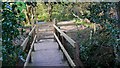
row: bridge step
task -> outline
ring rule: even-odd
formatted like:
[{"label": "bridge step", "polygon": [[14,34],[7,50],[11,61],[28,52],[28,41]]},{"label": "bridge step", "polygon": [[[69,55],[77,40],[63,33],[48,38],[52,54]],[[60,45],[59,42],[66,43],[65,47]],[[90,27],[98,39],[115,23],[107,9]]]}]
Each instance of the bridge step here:
[{"label": "bridge step", "polygon": [[43,38],[39,38],[42,39],[54,39],[54,37],[45,37]]},{"label": "bridge step", "polygon": [[29,64],[29,66],[55,66],[68,67],[69,66],[67,62],[67,61],[64,60],[62,52],[58,49],[58,45],[56,41],[55,43],[53,39],[41,39],[38,44],[37,42],[35,45],[35,52],[32,53],[32,59],[33,59],[32,63]]}]

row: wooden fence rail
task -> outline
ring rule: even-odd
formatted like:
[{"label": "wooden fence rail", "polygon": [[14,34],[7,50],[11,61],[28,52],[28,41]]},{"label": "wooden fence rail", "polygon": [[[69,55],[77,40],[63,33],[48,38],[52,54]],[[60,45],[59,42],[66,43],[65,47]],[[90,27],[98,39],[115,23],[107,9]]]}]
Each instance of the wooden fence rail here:
[{"label": "wooden fence rail", "polygon": [[27,37],[25,39],[21,45],[21,49],[25,52],[27,53],[27,59],[26,57],[23,67],[24,65],[24,68],[27,66],[28,62],[31,62],[31,54],[34,49],[34,45],[36,38],[36,33],[35,28],[36,30],[36,24],[29,33]]},{"label": "wooden fence rail", "polygon": [[[75,67],[79,67],[84,68],[83,64],[80,59],[79,54],[79,50],[80,52],[79,47],[76,42],[72,39],[66,34],[62,31],[61,32],[59,25],[58,27],[56,20],[55,22],[55,18],[53,22],[54,22],[54,26],[53,24],[54,28],[54,38],[58,43],[60,48],[63,52],[68,61],[70,65],[70,66],[74,68]],[[65,44],[68,42],[70,44],[73,50],[73,54],[71,56],[68,50],[71,50],[66,48],[67,45]],[[73,56],[73,57],[72,58],[72,56]]]},{"label": "wooden fence rail", "polygon": [[30,31],[28,35],[25,39],[21,45],[21,47],[24,51],[25,49],[27,44],[31,37],[32,39],[30,40],[32,40],[35,34],[35,32],[36,24],[31,31]]},{"label": "wooden fence rail", "polygon": [[[31,55],[34,45],[36,37],[36,35],[35,35],[32,43],[28,54],[26,60],[25,64],[24,62],[24,67],[26,67],[28,63],[31,56]],[[30,59],[30,61],[31,61],[31,60]]]}]

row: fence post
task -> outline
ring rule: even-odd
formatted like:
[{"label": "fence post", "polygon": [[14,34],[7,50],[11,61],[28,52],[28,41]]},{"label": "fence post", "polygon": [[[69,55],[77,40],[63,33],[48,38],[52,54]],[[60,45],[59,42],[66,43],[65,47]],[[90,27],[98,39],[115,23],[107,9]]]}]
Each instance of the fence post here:
[{"label": "fence post", "polygon": [[[30,44],[31,46],[32,40],[32,36],[30,39],[30,42],[28,46],[28,54],[29,52],[29,51],[31,47]],[[30,60],[32,59],[30,54],[29,63],[33,62]]]},{"label": "fence post", "polygon": [[[36,42],[38,42],[39,36],[39,24],[36,24],[36,36],[37,34]],[[38,21],[35,22],[38,23]]]},{"label": "fence post", "polygon": [[[36,28],[35,26],[35,29],[33,31],[33,40],[36,34],[35,30]],[[33,50],[31,51],[35,51],[34,47],[34,43],[33,45]]]},{"label": "fence post", "polygon": [[83,64],[80,59],[79,50],[80,52],[79,47],[80,46],[76,44],[78,43],[74,43],[75,46],[74,51],[74,61],[77,67],[80,68],[78,67],[84,68]]},{"label": "fence post", "polygon": [[[58,32],[58,37],[61,42],[62,42],[61,34]],[[58,27],[59,29],[61,28],[59,27]]]},{"label": "fence post", "polygon": [[[57,23],[55,17],[53,21],[54,25],[58,26],[57,25]],[[54,28],[54,32],[57,36],[57,31],[55,27]],[[55,36],[54,37],[54,41],[56,41]]]}]

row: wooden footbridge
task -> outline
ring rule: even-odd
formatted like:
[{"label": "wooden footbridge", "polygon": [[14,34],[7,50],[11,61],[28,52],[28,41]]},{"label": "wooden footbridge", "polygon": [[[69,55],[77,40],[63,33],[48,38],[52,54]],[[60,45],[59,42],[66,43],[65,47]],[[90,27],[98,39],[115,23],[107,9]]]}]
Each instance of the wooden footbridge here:
[{"label": "wooden footbridge", "polygon": [[[57,66],[66,67],[71,68],[69,67],[76,68],[74,67],[80,68],[84,68],[83,64],[82,63],[79,58],[79,47],[78,47],[76,42],[68,36],[65,32],[60,29],[61,28],[59,27],[63,25],[57,24],[57,23],[54,19],[54,24],[51,25],[47,24],[49,25],[44,24],[40,26],[43,26],[41,27],[37,25],[34,25],[30,32],[29,33],[29,34],[24,41],[21,46],[22,50],[26,52],[27,53],[27,57],[24,63],[23,62],[23,67],[25,68],[31,66],[39,66],[37,67],[44,66]],[[41,28],[44,27],[46,28]]]}]

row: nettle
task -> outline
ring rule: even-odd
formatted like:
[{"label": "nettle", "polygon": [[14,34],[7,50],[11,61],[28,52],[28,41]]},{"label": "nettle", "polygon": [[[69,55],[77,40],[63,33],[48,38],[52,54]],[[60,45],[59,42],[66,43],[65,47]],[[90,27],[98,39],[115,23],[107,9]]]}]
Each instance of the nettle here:
[{"label": "nettle", "polygon": [[25,54],[24,53],[20,48],[20,46],[15,46],[12,41],[13,39],[17,37],[20,33],[21,32],[17,29],[21,27],[22,27],[21,22],[23,22],[25,18],[25,16],[23,12],[21,11],[26,8],[25,7],[24,3],[25,4],[26,3],[20,2],[16,2],[12,3],[8,2],[2,2],[2,52],[3,60],[2,62],[3,66],[16,66],[17,62],[20,56],[21,57],[22,55],[22,58]]}]

